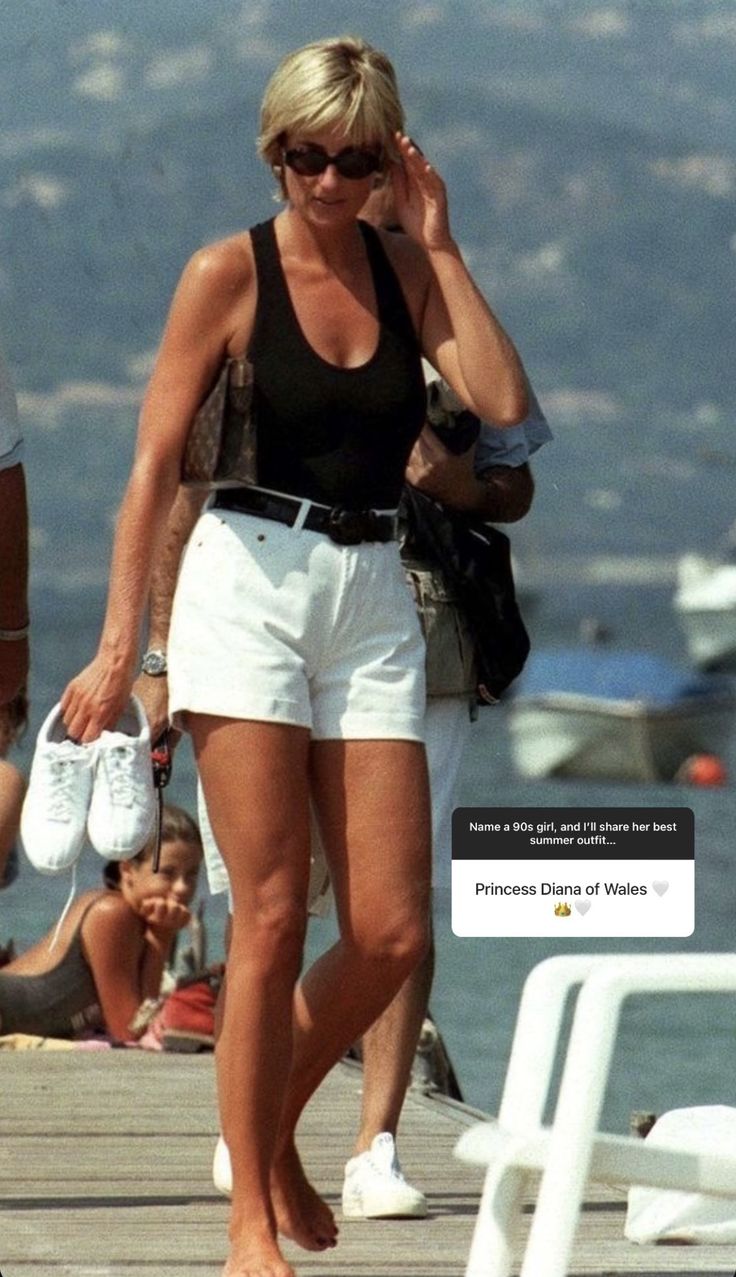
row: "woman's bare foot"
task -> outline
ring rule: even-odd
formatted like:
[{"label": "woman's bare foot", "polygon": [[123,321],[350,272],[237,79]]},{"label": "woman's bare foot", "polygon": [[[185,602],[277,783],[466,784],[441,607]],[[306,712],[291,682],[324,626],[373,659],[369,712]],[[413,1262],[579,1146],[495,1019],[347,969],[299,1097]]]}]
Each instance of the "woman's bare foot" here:
[{"label": "woman's bare foot", "polygon": [[272,1201],[279,1232],[307,1250],[323,1250],[336,1245],[338,1229],[331,1209],[319,1195],[307,1179],[294,1143],[290,1141],[280,1152],[274,1162],[271,1175],[271,1189]]},{"label": "woman's bare foot", "polygon": [[280,1251],[276,1240],[270,1232],[249,1229],[241,1242],[232,1242],[230,1253],[223,1270],[222,1277],[296,1277],[294,1270],[285,1260]]}]

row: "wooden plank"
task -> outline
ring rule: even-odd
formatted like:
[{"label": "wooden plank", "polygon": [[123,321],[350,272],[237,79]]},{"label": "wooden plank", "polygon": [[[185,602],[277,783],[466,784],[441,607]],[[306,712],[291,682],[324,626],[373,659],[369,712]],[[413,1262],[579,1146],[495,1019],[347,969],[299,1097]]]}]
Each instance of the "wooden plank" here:
[{"label": "wooden plank", "polygon": [[[119,1052],[4,1053],[1,1061],[3,1094],[0,1124],[0,1272],[5,1277],[218,1277],[225,1257],[228,1204],[211,1186],[211,1163],[217,1124],[212,1057]],[[460,1106],[409,1094],[402,1123],[400,1146],[405,1173],[428,1193],[432,1216],[426,1221],[342,1221],[340,1246],[328,1254],[309,1254],[287,1244],[284,1249],[301,1277],[462,1277],[482,1186],[482,1171],[453,1158],[458,1133],[478,1116]],[[669,1277],[734,1275],[733,1247],[637,1247],[623,1238],[625,1195],[620,1191],[598,1188],[591,1190],[581,1217],[571,1274],[577,1277]],[[308,1171],[338,1213],[343,1166],[352,1149],[363,1076],[355,1066],[341,1065],[331,1074],[308,1109],[300,1129],[300,1145]],[[520,1220],[519,1242],[525,1234],[533,1205],[532,1193]]]}]

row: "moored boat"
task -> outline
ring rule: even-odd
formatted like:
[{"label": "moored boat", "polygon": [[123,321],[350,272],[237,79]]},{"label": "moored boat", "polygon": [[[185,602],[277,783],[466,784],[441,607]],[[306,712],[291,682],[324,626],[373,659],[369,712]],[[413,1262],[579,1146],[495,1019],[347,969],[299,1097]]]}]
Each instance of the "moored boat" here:
[{"label": "moored boat", "polygon": [[514,764],[522,775],[530,777],[552,776],[641,782],[673,780],[687,759],[697,754],[721,755],[733,729],[736,695],[726,679],[682,669],[660,656],[646,652],[577,647],[544,650],[532,653],[508,706]]},{"label": "moored boat", "polygon": [[718,561],[694,554],[688,554],[679,559],[677,575],[677,589],[672,603],[683,630],[691,659],[702,669],[736,670],[736,562]]}]

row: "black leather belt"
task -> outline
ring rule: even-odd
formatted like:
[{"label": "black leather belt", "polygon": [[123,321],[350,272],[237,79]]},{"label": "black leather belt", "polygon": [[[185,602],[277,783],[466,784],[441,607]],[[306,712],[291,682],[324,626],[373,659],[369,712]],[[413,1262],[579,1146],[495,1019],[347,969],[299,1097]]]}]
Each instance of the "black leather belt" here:
[{"label": "black leather belt", "polygon": [[269,493],[257,488],[244,487],[217,490],[212,508],[233,510],[284,523],[293,527],[304,504],[310,507],[301,526],[309,530],[325,534],[340,545],[355,545],[365,541],[387,542],[397,539],[397,515],[379,513],[373,510],[352,510],[337,506],[333,507],[309,503],[297,498]]}]

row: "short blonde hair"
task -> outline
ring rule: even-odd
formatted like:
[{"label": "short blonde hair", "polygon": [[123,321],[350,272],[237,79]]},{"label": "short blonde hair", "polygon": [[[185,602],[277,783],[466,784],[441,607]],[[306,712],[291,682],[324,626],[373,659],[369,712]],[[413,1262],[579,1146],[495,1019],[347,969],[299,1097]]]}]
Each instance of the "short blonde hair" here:
[{"label": "short blonde hair", "polygon": [[279,170],[283,140],[288,132],[316,133],[340,125],[355,145],[379,142],[388,158],[397,158],[394,134],[404,129],[404,112],[400,101],[394,69],[388,57],[359,37],[341,36],[313,42],[287,55],[271,77],[262,100],[258,152],[273,169]]}]

